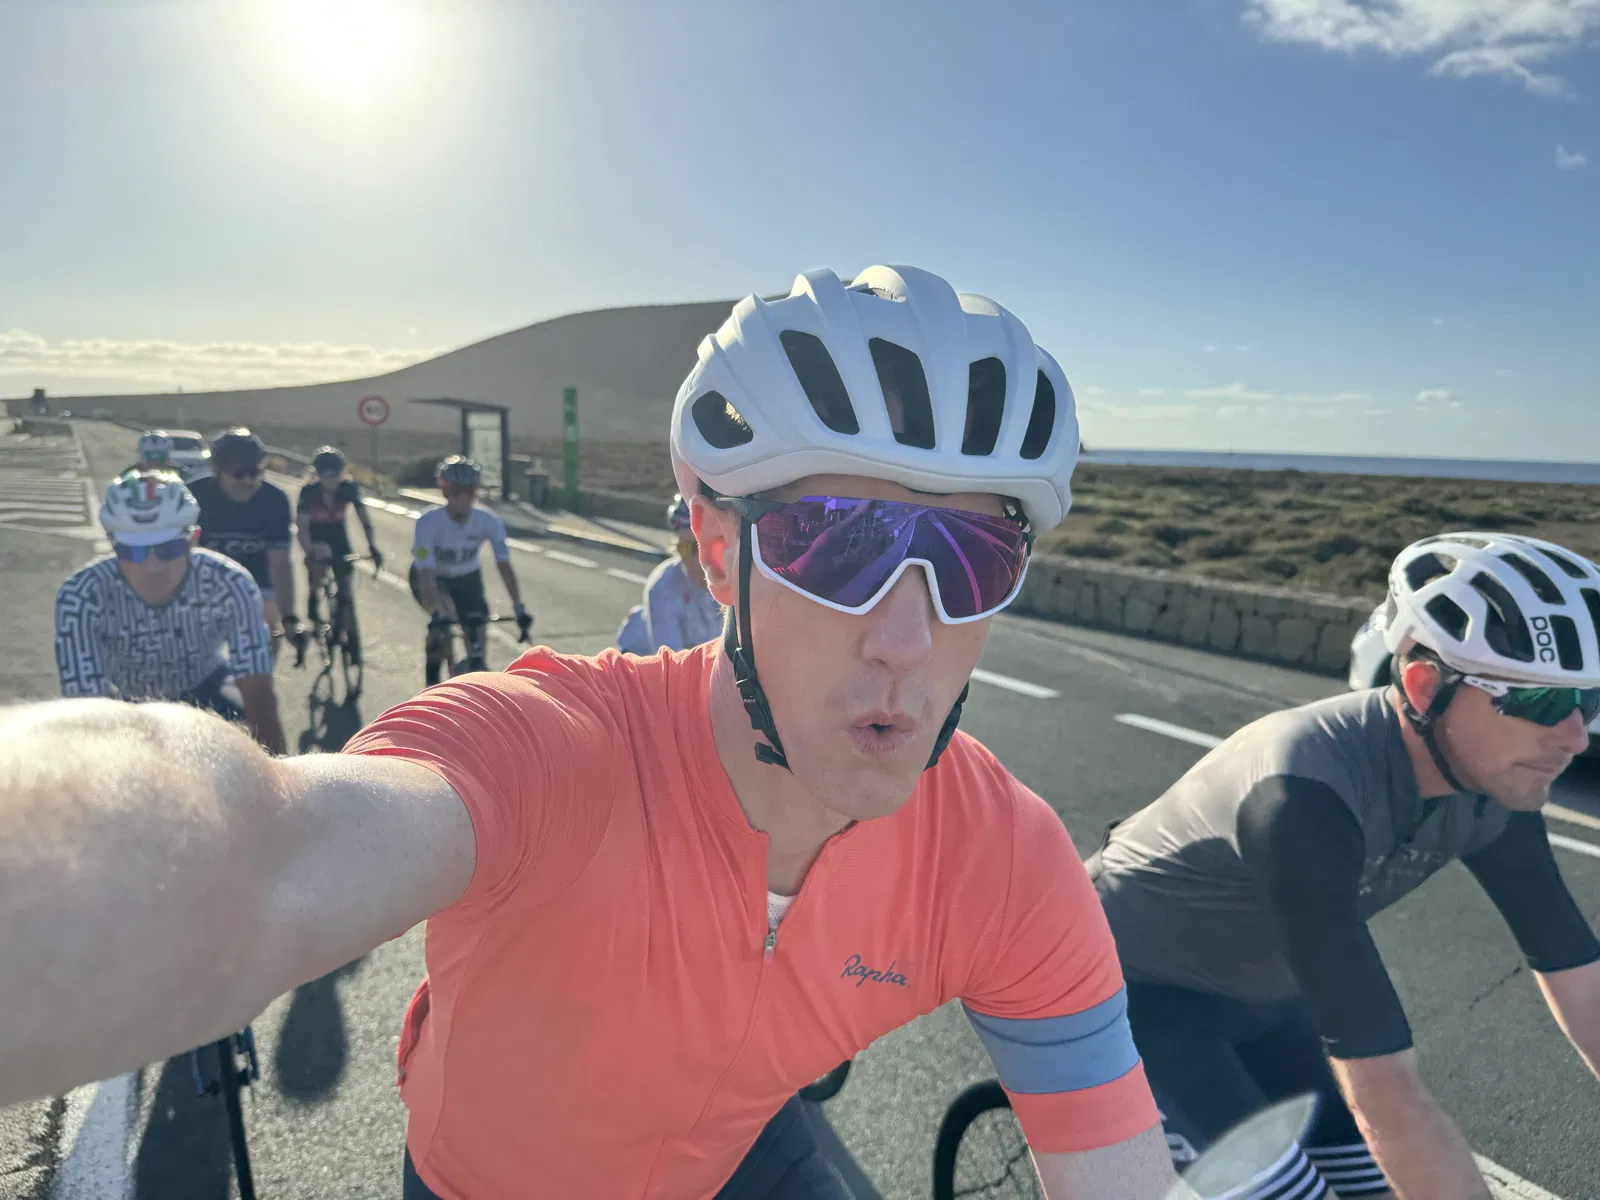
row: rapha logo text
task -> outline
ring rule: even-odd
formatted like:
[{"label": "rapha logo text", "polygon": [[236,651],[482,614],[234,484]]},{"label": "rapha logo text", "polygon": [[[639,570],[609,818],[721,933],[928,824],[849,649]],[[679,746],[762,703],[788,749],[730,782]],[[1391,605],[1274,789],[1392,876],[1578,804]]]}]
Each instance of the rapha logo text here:
[{"label": "rapha logo text", "polygon": [[863,964],[859,955],[852,954],[845,963],[841,978],[854,978],[858,988],[867,982],[890,984],[902,987],[910,987],[905,976],[895,971],[896,962],[892,960],[888,967],[881,970],[869,968]]}]

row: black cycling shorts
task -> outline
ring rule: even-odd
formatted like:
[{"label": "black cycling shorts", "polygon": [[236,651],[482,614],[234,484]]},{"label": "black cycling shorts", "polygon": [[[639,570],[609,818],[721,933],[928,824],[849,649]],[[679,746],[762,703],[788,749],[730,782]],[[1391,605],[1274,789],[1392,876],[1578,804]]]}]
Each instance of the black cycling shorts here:
[{"label": "black cycling shorts", "polygon": [[[798,1096],[791,1097],[766,1125],[734,1173],[716,1195],[715,1200],[850,1200],[851,1193],[830,1165],[816,1139],[812,1120],[819,1119]],[[402,1200],[440,1200],[417,1175],[408,1150],[404,1158]]]},{"label": "black cycling shorts", "polygon": [[[348,533],[343,524],[335,525],[325,525],[311,524],[308,528],[308,537],[313,544],[322,543],[328,546],[333,558],[331,566],[336,577],[343,578],[352,572],[354,564],[348,560],[353,553],[353,549],[349,540]],[[307,562],[315,564],[316,560],[308,556]]]},{"label": "black cycling shorts", "polygon": [[[438,590],[449,597],[454,606],[458,619],[464,619],[474,616],[486,618],[490,615],[481,571],[474,571],[469,574],[456,577],[448,577],[436,574],[435,580]],[[419,605],[427,608],[420,591],[417,565],[410,568],[408,579],[412,595]]]},{"label": "black cycling shorts", "polygon": [[1176,1166],[1181,1170],[1228,1130],[1274,1102],[1311,1091],[1318,1096],[1317,1113],[1303,1141],[1304,1152],[1283,1160],[1272,1179],[1259,1181],[1252,1197],[1324,1196],[1309,1180],[1313,1169],[1341,1199],[1381,1194],[1389,1190],[1338,1088],[1309,1011],[1298,998],[1269,1004],[1253,1004],[1169,985],[1128,982],[1128,1020],[1159,1110]]}]

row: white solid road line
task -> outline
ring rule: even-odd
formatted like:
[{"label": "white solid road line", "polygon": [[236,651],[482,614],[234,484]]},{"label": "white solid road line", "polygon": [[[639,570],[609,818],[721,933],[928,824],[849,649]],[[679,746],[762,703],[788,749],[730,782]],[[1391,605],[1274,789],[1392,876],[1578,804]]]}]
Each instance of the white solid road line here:
[{"label": "white solid road line", "polygon": [[1035,699],[1052,699],[1061,695],[1058,690],[1036,684],[979,668],[972,671],[971,678],[975,681],[1002,688]]},{"label": "white solid road line", "polygon": [[102,1082],[81,1087],[68,1094],[61,1144],[65,1149],[51,1192],[52,1200],[128,1200],[132,1193],[133,1134],[138,1115],[136,1073],[127,1073]]},{"label": "white solid road line", "polygon": [[562,551],[547,548],[544,552],[545,557],[560,562],[581,568],[592,569],[598,568],[599,564],[594,560],[566,553]]},{"label": "white solid road line", "polygon": [[[1216,736],[1138,714],[1118,714],[1113,718],[1120,723],[1208,749],[1219,745],[1223,739]],[[1545,817],[1600,830],[1600,818],[1550,802],[1542,810]],[[1600,857],[1600,847],[1592,843],[1550,833],[1550,844]]]},{"label": "white solid road line", "polygon": [[1120,723],[1208,749],[1216,747],[1223,739],[1215,736],[1142,715],[1125,713],[1115,715],[1114,719]]},{"label": "white solid road line", "polygon": [[1475,1153],[1474,1157],[1489,1186],[1495,1200],[1561,1200],[1552,1193],[1524,1179],[1489,1159]]},{"label": "white solid road line", "polygon": [[648,577],[639,574],[618,568],[606,568],[605,574],[614,578],[643,585],[648,583]]}]

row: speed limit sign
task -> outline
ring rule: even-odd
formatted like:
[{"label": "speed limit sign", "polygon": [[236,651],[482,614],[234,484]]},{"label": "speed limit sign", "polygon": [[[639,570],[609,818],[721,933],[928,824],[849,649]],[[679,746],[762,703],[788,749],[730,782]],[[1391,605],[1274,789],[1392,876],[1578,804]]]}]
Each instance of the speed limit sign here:
[{"label": "speed limit sign", "polygon": [[375,428],[385,422],[389,415],[389,406],[385,398],[379,395],[371,394],[362,397],[358,403],[358,415],[361,421]]}]

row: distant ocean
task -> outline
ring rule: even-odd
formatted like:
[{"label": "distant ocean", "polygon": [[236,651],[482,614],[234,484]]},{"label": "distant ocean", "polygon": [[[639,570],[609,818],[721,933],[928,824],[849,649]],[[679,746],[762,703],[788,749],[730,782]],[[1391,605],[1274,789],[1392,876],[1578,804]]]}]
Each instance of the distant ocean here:
[{"label": "distant ocean", "polygon": [[1261,453],[1096,449],[1081,456],[1084,464],[1226,468],[1256,470],[1295,470],[1313,473],[1427,477],[1530,483],[1600,484],[1600,463],[1330,455],[1283,453]]}]

